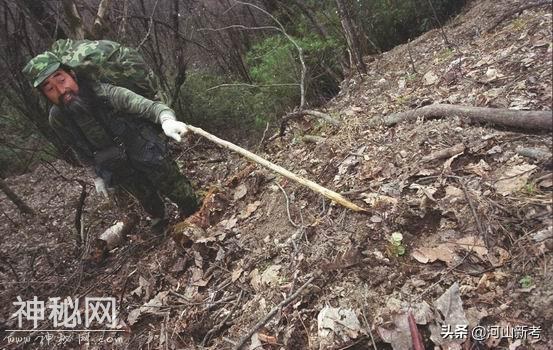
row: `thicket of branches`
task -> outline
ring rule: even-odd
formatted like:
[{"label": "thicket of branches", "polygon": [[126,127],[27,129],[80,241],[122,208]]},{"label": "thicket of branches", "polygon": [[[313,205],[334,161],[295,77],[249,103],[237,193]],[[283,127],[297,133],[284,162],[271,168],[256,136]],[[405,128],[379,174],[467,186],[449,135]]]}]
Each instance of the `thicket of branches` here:
[{"label": "thicket of branches", "polygon": [[236,135],[253,134],[300,103],[300,78],[302,70],[296,45],[301,47],[306,66],[305,77],[306,104],[312,106],[320,103],[337,93],[340,81],[347,75],[364,73],[362,57],[386,50],[437,25],[462,7],[464,0],[338,0],[332,1],[300,0],[259,0],[248,3],[232,0],[120,0],[0,0],[0,64],[4,77],[0,82],[0,125],[3,131],[0,136],[0,168],[7,174],[24,170],[38,159],[62,157],[72,162],[72,155],[47,124],[47,104],[23,77],[20,70],[30,58],[48,48],[54,40],[61,38],[111,39],[139,49],[161,80],[180,119],[217,132],[222,125],[235,133],[221,136],[232,140]]}]

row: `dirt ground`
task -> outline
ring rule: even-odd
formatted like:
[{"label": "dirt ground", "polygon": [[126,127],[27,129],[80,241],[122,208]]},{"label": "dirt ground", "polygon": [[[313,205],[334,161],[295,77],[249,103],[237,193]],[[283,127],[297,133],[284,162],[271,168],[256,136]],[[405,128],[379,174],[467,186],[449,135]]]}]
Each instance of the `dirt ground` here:
[{"label": "dirt ground", "polygon": [[[328,201],[320,195],[194,136],[173,150],[182,169],[203,193],[218,186],[206,236],[186,236],[179,226],[174,207],[169,203],[173,228],[163,236],[153,234],[145,218],[100,263],[90,262],[96,237],[126,215],[112,202],[101,199],[88,184],[82,220],[85,244],[77,250],[75,219],[85,173],[60,161],[40,165],[30,173],[7,179],[8,184],[37,212],[35,216],[20,214],[12,203],[1,194],[0,241],[0,343],[2,348],[117,349],[231,349],[243,344],[243,349],[413,349],[412,335],[420,335],[425,349],[553,349],[553,248],[551,131],[533,133],[487,125],[478,125],[458,116],[401,123],[389,128],[378,123],[383,116],[436,103],[523,110],[552,110],[552,17],[550,4],[516,12],[495,24],[526,1],[472,1],[462,13],[444,26],[383,54],[366,58],[369,73],[362,77],[353,75],[342,83],[340,94],[321,110],[341,122],[339,127],[309,116],[289,123],[285,136],[269,141],[268,134],[257,153],[292,171],[340,193],[369,211],[359,214]],[[48,344],[43,336],[53,325],[46,316],[34,332],[18,335],[15,314],[18,295],[23,300],[60,298],[114,297],[117,305],[117,331],[91,333],[87,341],[79,331],[64,340],[55,332]]]}]

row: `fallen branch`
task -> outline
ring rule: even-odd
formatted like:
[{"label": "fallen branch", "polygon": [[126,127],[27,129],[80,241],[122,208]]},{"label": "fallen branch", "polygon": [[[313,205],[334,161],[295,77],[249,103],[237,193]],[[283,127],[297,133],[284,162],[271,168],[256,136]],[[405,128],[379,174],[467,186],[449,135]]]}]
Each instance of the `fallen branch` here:
[{"label": "fallen branch", "polygon": [[516,153],[522,156],[532,158],[539,161],[546,160],[552,157],[552,155],[551,151],[543,150],[545,149],[535,148],[528,148],[520,147],[516,149]]},{"label": "fallen branch", "polygon": [[2,191],[16,206],[22,213],[34,215],[34,213],[33,209],[28,206],[16,193],[12,191],[5,181],[1,178],[0,179],[0,191]]},{"label": "fallen branch", "polygon": [[322,186],[321,186],[314,182],[299,176],[278,165],[275,164],[249,151],[227,141],[221,139],[207,132],[200,128],[189,125],[187,125],[187,128],[194,133],[204,137],[217,144],[240,154],[253,161],[279,174],[295,181],[299,183],[349,209],[356,211],[366,212],[367,210],[358,206],[351,202],[341,195]]},{"label": "fallen branch", "polygon": [[420,118],[437,118],[458,116],[468,118],[473,122],[478,123],[488,123],[495,125],[537,132],[549,131],[553,130],[553,116],[552,111],[528,111],[465,106],[442,104],[434,104],[414,110],[396,113],[380,118],[373,118],[369,123],[370,126],[382,124],[386,126],[392,126],[403,121],[411,121]]},{"label": "fallen branch", "polygon": [[307,115],[322,119],[323,120],[330,124],[334,125],[335,126],[340,126],[342,125],[341,121],[338,120],[325,113],[313,110],[301,110],[299,111],[290,113],[285,116],[282,120],[282,122],[286,122],[289,120],[293,119]]},{"label": "fallen branch", "polygon": [[253,334],[267,323],[276,313],[287,305],[299,296],[302,291],[316,278],[313,276],[310,278],[291,295],[280,303],[269,312],[266,316],[256,323],[246,335],[241,338],[238,342],[233,348],[233,350],[238,350],[242,348],[247,341],[251,338]]},{"label": "fallen branch", "polygon": [[314,135],[305,135],[302,137],[302,141],[306,143],[315,143],[315,144],[326,141],[326,138]]},{"label": "fallen branch", "polygon": [[75,234],[77,248],[81,249],[82,243],[85,239],[84,234],[84,228],[82,216],[86,198],[88,193],[87,192],[87,187],[85,181],[79,181],[81,188],[81,193],[78,200],[76,208],[75,219],[75,223],[74,221],[76,232],[76,236]]},{"label": "fallen branch", "polygon": [[289,120],[299,118],[307,115],[322,119],[326,122],[335,126],[341,126],[342,122],[334,118],[327,114],[318,111],[310,110],[299,110],[301,111],[296,111],[288,114],[282,118],[280,128],[279,134],[275,135],[275,137],[282,137],[284,134]]},{"label": "fallen branch", "polygon": [[422,158],[422,162],[428,162],[439,159],[443,159],[451,157],[464,151],[465,147],[463,143],[458,143],[460,144],[455,144],[454,146],[434,152]]},{"label": "fallen branch", "polygon": [[213,334],[219,332],[222,327],[226,324],[228,320],[235,312],[240,304],[241,299],[243,294],[242,290],[239,295],[238,299],[233,307],[230,311],[221,322],[214,327],[210,330],[207,333],[202,340],[201,345],[204,348],[208,341],[212,338]]},{"label": "fallen branch", "polygon": [[486,30],[487,34],[494,30],[497,26],[507,19],[516,14],[528,9],[545,5],[551,5],[553,1],[547,0],[543,1],[540,1],[532,3],[525,4],[519,7],[504,14],[497,20],[494,23],[491,27]]},{"label": "fallen branch", "polygon": [[411,338],[414,350],[424,350],[424,344],[422,338],[422,336],[417,327],[412,311],[408,311],[408,321]]}]

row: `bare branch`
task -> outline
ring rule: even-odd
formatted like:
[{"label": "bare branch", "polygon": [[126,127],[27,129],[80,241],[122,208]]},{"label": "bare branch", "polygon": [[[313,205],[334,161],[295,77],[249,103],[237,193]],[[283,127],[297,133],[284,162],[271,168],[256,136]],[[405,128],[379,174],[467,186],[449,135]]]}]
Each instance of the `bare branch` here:
[{"label": "bare branch", "polygon": [[283,31],[279,28],[275,26],[266,26],[250,27],[242,25],[229,25],[229,26],[218,28],[203,28],[196,30],[199,31],[221,31],[229,29],[233,29],[254,30],[264,30],[268,29],[275,30],[282,32]]},{"label": "bare branch", "polygon": [[300,104],[299,108],[303,109],[305,105],[305,83],[306,71],[307,71],[303,55],[303,49],[299,45],[286,31],[284,26],[274,16],[264,9],[256,5],[246,2],[235,0],[236,3],[243,5],[252,7],[263,13],[269,17],[277,24],[280,29],[279,31],[294,45],[298,53],[298,54],[302,69],[301,68],[300,87]]},{"label": "bare branch", "polygon": [[93,33],[95,38],[100,38],[102,37],[104,32],[105,32],[105,18],[109,9],[112,0],[101,0],[100,4],[99,4],[97,13],[93,26]]},{"label": "bare branch", "polygon": [[74,1],[72,0],[63,0],[62,2],[65,14],[68,20],[70,29],[76,39],[84,39],[85,35],[85,32],[82,18]]},{"label": "bare branch", "polygon": [[139,50],[141,50],[140,49],[146,41],[150,35],[153,25],[154,20],[154,16],[159,0],[156,0],[156,1],[153,8],[152,13],[150,17],[150,21],[149,23],[148,30],[145,36],[139,44],[136,49]]},{"label": "bare branch", "polygon": [[223,87],[238,87],[236,86],[243,87],[255,88],[270,87],[274,87],[293,86],[297,86],[300,84],[296,83],[292,83],[272,84],[261,84],[261,85],[242,83],[235,83],[229,84],[231,83],[227,84],[221,84],[207,89],[206,92],[209,91]]}]

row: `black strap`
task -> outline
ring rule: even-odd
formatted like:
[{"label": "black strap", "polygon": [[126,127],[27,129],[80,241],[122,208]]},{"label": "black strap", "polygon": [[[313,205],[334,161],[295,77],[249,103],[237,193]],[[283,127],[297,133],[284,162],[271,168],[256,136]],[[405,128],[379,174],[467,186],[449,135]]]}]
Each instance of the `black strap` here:
[{"label": "black strap", "polygon": [[[86,135],[78,124],[71,115],[65,115],[66,119],[68,119],[72,125],[72,127],[79,135],[79,136],[85,143],[92,155],[99,149],[92,144]],[[111,129],[103,119],[101,116],[97,116],[97,111],[93,111],[91,115],[95,121],[99,124],[109,137],[111,138],[115,145],[122,146],[122,140],[113,133]]]},{"label": "black strap", "polygon": [[80,127],[73,118],[72,116],[66,114],[65,119],[67,119],[71,123],[72,129],[73,129],[78,133],[80,138],[84,141],[89,150],[90,154],[93,156],[96,151],[98,151],[98,149],[92,144],[88,138],[84,133]]}]

